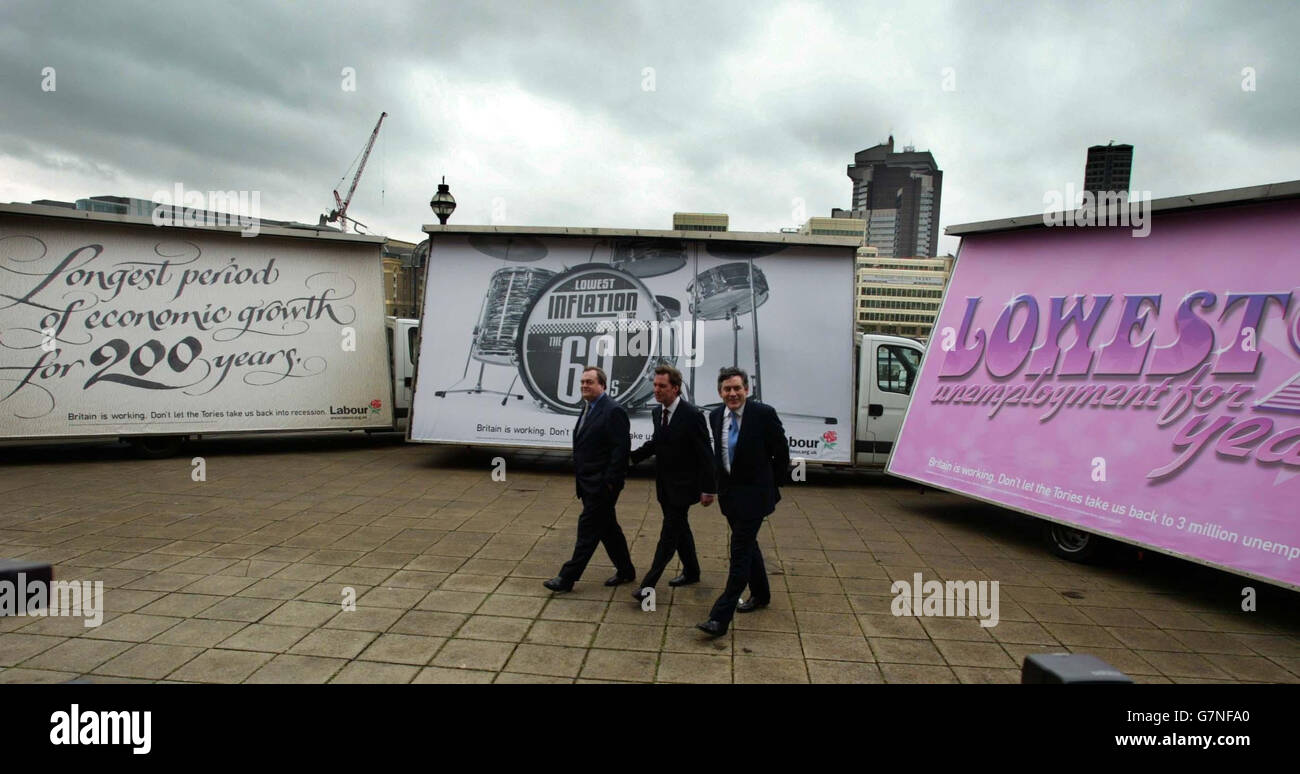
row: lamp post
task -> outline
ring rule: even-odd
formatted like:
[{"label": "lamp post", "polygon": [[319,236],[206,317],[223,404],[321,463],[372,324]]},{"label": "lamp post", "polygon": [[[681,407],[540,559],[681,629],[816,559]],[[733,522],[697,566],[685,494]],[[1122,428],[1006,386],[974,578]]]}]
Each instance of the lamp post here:
[{"label": "lamp post", "polygon": [[448,219],[457,206],[454,197],[450,194],[449,187],[445,182],[445,175],[438,187],[436,193],[430,202],[430,206],[442,225],[446,225]]},{"label": "lamp post", "polygon": [[[429,204],[434,213],[438,218],[441,225],[446,225],[448,219],[455,209],[457,205],[443,176],[435,194]],[[418,275],[416,291],[416,304],[417,314],[422,308],[426,272],[430,269],[424,268]],[[430,256],[432,250],[431,237],[420,246],[425,247],[423,255],[426,259]],[[416,254],[420,255],[420,248],[417,246]]]}]

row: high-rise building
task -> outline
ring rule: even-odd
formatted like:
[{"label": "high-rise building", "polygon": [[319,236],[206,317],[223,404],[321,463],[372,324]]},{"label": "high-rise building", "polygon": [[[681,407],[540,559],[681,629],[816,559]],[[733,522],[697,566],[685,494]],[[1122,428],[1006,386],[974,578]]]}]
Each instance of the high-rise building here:
[{"label": "high-rise building", "polygon": [[856,265],[857,330],[861,332],[899,335],[927,341],[930,337],[956,259],[952,256],[899,258],[880,256],[872,246],[858,249]]},{"label": "high-rise building", "polygon": [[728,231],[729,216],[721,213],[701,213],[677,212],[673,215],[673,230],[686,231]]},{"label": "high-rise building", "polygon": [[866,245],[877,248],[880,256],[912,256],[935,257],[938,247],[942,174],[930,151],[917,152],[912,146],[905,146],[901,152],[894,152],[894,139],[891,135],[886,142],[858,152],[846,171],[853,185],[850,216],[866,220]]},{"label": "high-rise building", "polygon": [[1116,145],[1112,142],[1106,146],[1092,146],[1088,148],[1085,172],[1084,189],[1091,192],[1095,195],[1100,192],[1129,191],[1132,162],[1133,146],[1128,144]]}]

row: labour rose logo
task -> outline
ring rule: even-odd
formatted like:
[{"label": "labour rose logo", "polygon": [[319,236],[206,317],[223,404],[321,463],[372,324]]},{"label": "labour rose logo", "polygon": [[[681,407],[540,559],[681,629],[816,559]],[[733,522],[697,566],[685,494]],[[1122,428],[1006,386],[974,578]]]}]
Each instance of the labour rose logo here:
[{"label": "labour rose logo", "polygon": [[826,449],[834,449],[838,437],[836,432],[832,430],[828,430],[823,434],[822,439],[824,441]]},{"label": "labour rose logo", "polygon": [[380,413],[382,406],[382,401],[379,399],[373,399],[370,403],[371,413],[374,414]]}]

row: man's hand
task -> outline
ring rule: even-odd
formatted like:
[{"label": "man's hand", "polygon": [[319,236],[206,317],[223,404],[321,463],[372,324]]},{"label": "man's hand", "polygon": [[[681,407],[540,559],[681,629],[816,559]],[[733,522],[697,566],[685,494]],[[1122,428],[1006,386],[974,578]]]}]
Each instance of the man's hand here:
[{"label": "man's hand", "polygon": [[700,498],[700,502],[702,506],[706,507],[712,504],[715,500],[715,496],[711,494],[702,494]]}]

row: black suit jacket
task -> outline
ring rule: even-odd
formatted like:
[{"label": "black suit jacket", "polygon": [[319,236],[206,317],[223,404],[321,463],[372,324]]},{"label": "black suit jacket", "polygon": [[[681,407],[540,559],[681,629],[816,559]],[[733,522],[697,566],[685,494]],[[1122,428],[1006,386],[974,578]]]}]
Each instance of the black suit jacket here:
[{"label": "black suit jacket", "polygon": [[725,404],[713,410],[709,417],[713,440],[715,465],[718,481],[719,504],[725,515],[743,518],[762,518],[772,513],[780,499],[779,487],[785,483],[789,475],[790,462],[788,444],[781,421],[773,407],[751,400],[746,401],[742,413],[741,424],[731,471],[727,472],[722,456],[722,429]]},{"label": "black suit jacket", "polygon": [[630,451],[630,423],[626,410],[607,394],[603,394],[588,410],[586,418],[581,420],[581,429],[576,422],[573,443],[573,455],[576,477],[576,489],[578,497],[616,494],[623,488],[627,470]]},{"label": "black suit jacket", "polygon": [[714,472],[714,456],[710,448],[704,415],[695,406],[680,398],[677,407],[672,414],[667,429],[662,426],[663,405],[657,405],[652,411],[654,427],[653,435],[649,440],[631,453],[631,461],[636,464],[652,456],[657,457],[656,478],[656,492],[660,503],[678,506],[688,506],[699,501],[702,493],[717,493]]}]

